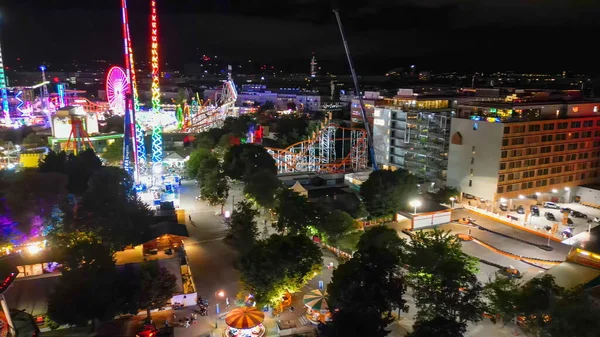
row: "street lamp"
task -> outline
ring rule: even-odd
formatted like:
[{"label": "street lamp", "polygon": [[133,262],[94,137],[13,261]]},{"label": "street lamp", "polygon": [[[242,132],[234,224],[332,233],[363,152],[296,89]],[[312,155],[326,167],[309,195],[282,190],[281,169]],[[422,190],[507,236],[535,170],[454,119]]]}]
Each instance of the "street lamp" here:
[{"label": "street lamp", "polygon": [[219,298],[224,298],[225,296],[225,292],[222,290],[220,290],[215,293],[215,300],[216,298],[215,305],[215,309],[216,313],[215,320],[215,329],[219,328],[218,327],[218,315],[220,311],[219,306]]},{"label": "street lamp", "polygon": [[552,193],[556,193],[559,191],[556,189],[552,189]]},{"label": "street lamp", "polygon": [[414,207],[414,214],[418,213],[417,212],[417,208],[421,206],[422,204],[420,200],[413,200],[409,202],[409,205],[412,207]]},{"label": "street lamp", "polygon": [[454,203],[456,199],[455,197],[450,197],[451,204],[451,208],[454,208]]}]

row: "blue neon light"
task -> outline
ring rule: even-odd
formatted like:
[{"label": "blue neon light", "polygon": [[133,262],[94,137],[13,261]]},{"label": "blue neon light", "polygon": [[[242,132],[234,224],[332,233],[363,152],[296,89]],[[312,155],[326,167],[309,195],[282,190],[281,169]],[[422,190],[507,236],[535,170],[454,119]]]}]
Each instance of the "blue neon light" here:
[{"label": "blue neon light", "polygon": [[17,101],[17,106],[16,108],[19,113],[23,114],[24,112],[22,109],[24,103],[21,96],[22,96],[23,92],[21,90],[17,92],[14,97]]}]

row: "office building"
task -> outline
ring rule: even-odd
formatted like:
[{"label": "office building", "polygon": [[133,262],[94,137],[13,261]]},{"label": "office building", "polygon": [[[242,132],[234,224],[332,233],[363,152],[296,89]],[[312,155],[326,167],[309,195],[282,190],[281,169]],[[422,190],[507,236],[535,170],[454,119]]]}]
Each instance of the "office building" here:
[{"label": "office building", "polygon": [[529,95],[525,98],[507,99],[503,102],[472,102],[458,106],[456,117],[452,119],[450,138],[447,185],[461,189],[462,193],[488,201],[491,208],[515,198],[532,198],[570,202],[572,198],[570,189],[580,185],[598,182],[598,171],[600,167],[600,102],[585,101],[572,99],[573,95],[566,92],[562,99],[540,100],[538,95]]},{"label": "office building", "polygon": [[450,97],[423,96],[413,95],[412,91],[408,92],[404,89],[399,91],[397,96],[389,99],[381,99],[377,101],[374,109],[373,133],[376,162],[383,168],[403,168],[420,178],[424,182],[433,183],[437,187],[445,185],[448,153],[450,122],[454,112],[452,107],[455,100]]}]

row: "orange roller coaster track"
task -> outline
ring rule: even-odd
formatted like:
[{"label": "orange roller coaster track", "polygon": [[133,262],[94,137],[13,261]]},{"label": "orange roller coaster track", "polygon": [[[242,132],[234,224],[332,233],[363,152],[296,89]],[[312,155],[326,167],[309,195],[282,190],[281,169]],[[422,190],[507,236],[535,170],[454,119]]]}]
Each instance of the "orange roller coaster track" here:
[{"label": "orange roller coaster track", "polygon": [[301,172],[332,173],[354,172],[367,169],[368,147],[366,130],[362,129],[340,127],[330,123],[326,120],[318,131],[314,133],[309,139],[294,144],[284,149],[272,148],[266,148],[275,160],[278,173]]}]

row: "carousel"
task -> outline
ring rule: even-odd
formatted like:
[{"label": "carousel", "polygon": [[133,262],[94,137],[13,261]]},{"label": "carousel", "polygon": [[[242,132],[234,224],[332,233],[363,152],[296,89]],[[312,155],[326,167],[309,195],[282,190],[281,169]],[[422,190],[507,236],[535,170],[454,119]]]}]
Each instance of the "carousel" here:
[{"label": "carousel", "polygon": [[262,323],[264,320],[264,313],[255,307],[246,306],[234,309],[226,315],[225,321],[228,327],[224,330],[224,337],[260,337],[265,336],[266,330]]},{"label": "carousel", "polygon": [[326,300],[326,293],[325,293],[318,289],[315,289],[304,295],[303,300],[304,305],[307,307],[306,318],[314,324],[317,324],[321,322],[324,323],[331,319],[331,314],[329,310],[328,304]]}]

